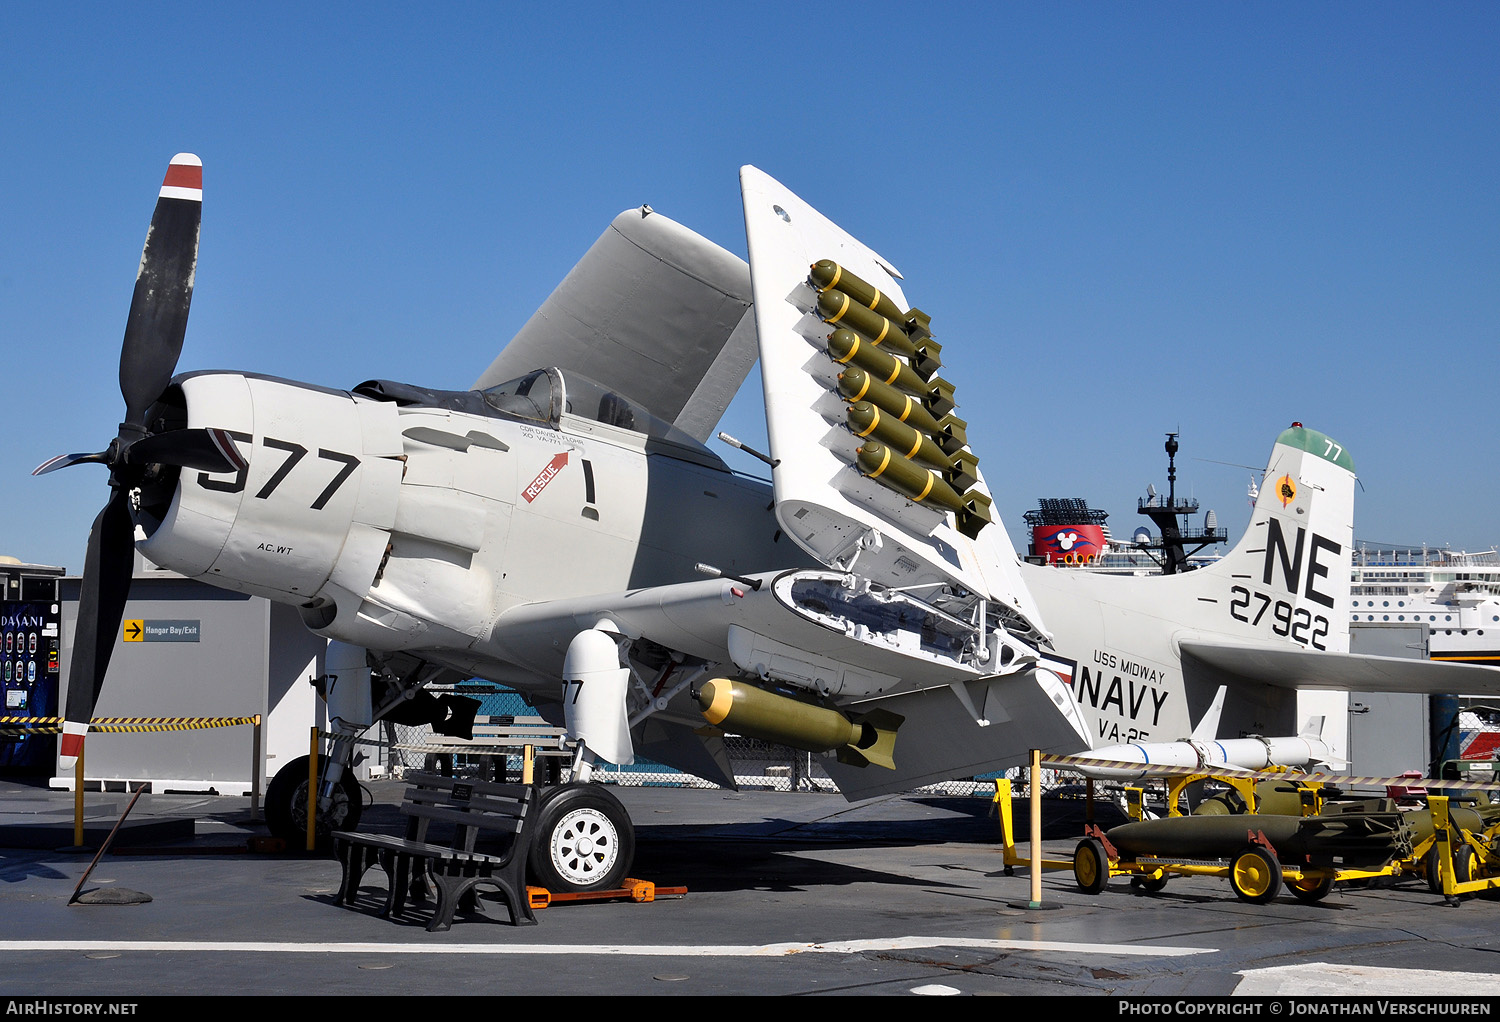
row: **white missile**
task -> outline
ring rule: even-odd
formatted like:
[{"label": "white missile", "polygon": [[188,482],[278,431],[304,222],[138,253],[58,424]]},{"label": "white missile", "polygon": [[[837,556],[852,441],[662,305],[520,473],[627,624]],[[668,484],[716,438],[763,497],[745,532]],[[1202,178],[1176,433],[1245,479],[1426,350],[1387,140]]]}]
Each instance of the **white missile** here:
[{"label": "white missile", "polygon": [[1193,740],[1165,743],[1125,744],[1095,749],[1088,753],[1067,757],[1068,768],[1097,780],[1131,781],[1162,774],[1165,768],[1185,768],[1191,770],[1260,770],[1272,766],[1300,766],[1331,761],[1334,757],[1327,744],[1319,737],[1312,735],[1287,737],[1258,737],[1204,741]]},{"label": "white missile", "polygon": [[1298,736],[1268,738],[1259,736],[1231,739],[1215,739],[1226,691],[1221,685],[1212,703],[1189,739],[1173,742],[1124,744],[1092,749],[1088,752],[1066,757],[1067,768],[1096,780],[1130,781],[1187,770],[1198,771],[1257,771],[1273,766],[1304,766],[1315,763],[1343,764],[1321,737],[1323,717],[1310,718]]}]

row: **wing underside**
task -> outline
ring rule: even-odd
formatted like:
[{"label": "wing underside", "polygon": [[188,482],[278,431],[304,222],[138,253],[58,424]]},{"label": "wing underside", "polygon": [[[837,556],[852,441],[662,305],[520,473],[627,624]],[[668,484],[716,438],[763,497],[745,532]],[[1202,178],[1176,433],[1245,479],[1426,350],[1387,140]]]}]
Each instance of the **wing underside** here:
[{"label": "wing underside", "polygon": [[[1084,741],[1067,696],[1051,673],[1024,667],[998,675],[972,663],[950,639],[964,635],[959,626],[930,616],[914,619],[921,606],[898,592],[844,590],[839,573],[806,570],[750,576],[746,581],[715,579],[521,606],[500,617],[494,633],[504,659],[541,677],[560,677],[564,652],[554,637],[595,628],[619,637],[637,677],[626,711],[636,721],[637,742],[647,738],[654,720],[669,728],[676,750],[670,763],[683,766],[681,742],[691,735],[702,741],[711,759],[722,733],[738,733],[731,718],[716,730],[704,719],[708,708],[694,701],[700,687],[712,678],[733,678],[769,694],[773,713],[835,713],[854,721],[880,714],[897,717],[893,767],[839,764],[835,780],[850,798],[898,790],[928,781],[987,772],[1022,762],[1031,747],[1060,752],[1076,750]],[[678,665],[658,678],[635,657],[642,647],[679,653]],[[641,713],[648,701],[665,707],[658,714]]]}]

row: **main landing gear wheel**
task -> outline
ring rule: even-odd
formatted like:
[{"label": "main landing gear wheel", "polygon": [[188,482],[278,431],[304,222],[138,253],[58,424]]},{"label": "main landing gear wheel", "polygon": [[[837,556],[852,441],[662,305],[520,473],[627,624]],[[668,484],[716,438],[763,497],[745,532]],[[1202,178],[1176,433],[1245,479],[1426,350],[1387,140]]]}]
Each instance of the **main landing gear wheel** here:
[{"label": "main landing gear wheel", "polygon": [[1265,849],[1251,845],[1237,854],[1232,861],[1230,869],[1231,884],[1238,898],[1251,903],[1260,904],[1271,902],[1279,893],[1283,882],[1283,874],[1279,861]]},{"label": "main landing gear wheel", "polygon": [[1093,895],[1101,893],[1107,884],[1110,874],[1109,860],[1103,845],[1097,838],[1083,838],[1075,850],[1074,863],[1075,879],[1080,889],[1085,893]]},{"label": "main landing gear wheel", "polygon": [[618,889],[633,864],[635,845],[633,825],[625,809],[614,795],[597,785],[579,783],[553,788],[543,796],[538,812],[529,865],[533,883],[554,892],[576,892]]},{"label": "main landing gear wheel", "polygon": [[1334,881],[1331,875],[1321,877],[1306,877],[1300,880],[1287,881],[1287,888],[1296,900],[1306,903],[1314,903],[1322,900],[1331,892]]},{"label": "main landing gear wheel", "polygon": [[[267,788],[265,810],[266,821],[272,836],[285,840],[290,847],[304,848],[306,837],[309,758],[305,756],[294,760],[279,770]],[[331,810],[317,815],[315,845],[320,851],[330,846],[329,836],[333,830],[349,831],[357,828],[362,812],[362,790],[346,769],[336,789]]]}]

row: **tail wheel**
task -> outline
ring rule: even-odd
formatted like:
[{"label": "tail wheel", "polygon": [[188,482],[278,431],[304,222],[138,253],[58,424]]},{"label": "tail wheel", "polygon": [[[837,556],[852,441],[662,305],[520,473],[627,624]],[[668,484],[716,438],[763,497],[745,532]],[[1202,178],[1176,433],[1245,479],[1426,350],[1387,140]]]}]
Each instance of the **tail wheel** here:
[{"label": "tail wheel", "polygon": [[1096,896],[1106,888],[1110,874],[1109,860],[1103,845],[1097,838],[1083,838],[1077,847],[1074,858],[1074,875],[1079,888],[1085,893]]},{"label": "tail wheel", "polygon": [[613,794],[595,784],[572,784],[551,790],[543,797],[537,815],[528,868],[534,883],[553,892],[575,892],[617,889],[632,868],[635,848],[634,830],[628,814]]},{"label": "tail wheel", "polygon": [[1320,901],[1330,893],[1334,884],[1333,876],[1310,876],[1297,880],[1288,881],[1287,886],[1291,894],[1299,901],[1306,903],[1314,903]]},{"label": "tail wheel", "polygon": [[[295,847],[302,847],[306,842],[309,758],[304,756],[290,762],[278,772],[267,787],[265,803],[265,818],[271,834]],[[356,829],[362,814],[362,791],[350,772],[345,770],[335,790],[332,806],[317,815],[315,845],[320,850],[329,848],[329,836],[334,830],[347,831]]]},{"label": "tail wheel", "polygon": [[1260,904],[1271,902],[1280,892],[1283,881],[1282,870],[1278,860],[1263,848],[1251,846],[1238,853],[1232,861],[1230,869],[1231,884],[1238,898],[1251,903]]}]

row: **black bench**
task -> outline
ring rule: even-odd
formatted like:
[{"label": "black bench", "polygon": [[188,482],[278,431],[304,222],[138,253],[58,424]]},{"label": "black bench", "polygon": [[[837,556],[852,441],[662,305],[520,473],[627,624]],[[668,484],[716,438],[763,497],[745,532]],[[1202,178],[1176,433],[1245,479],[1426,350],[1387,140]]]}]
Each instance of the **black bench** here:
[{"label": "black bench", "polygon": [[[427,883],[436,890],[436,907],[427,927],[428,931],[449,930],[456,910],[474,906],[479,886],[495,887],[506,901],[512,925],[528,925],[536,922],[524,884],[529,836],[525,831],[537,792],[531,786],[474,781],[427,774],[409,774],[401,811],[407,818],[406,837],[358,832],[333,832],[334,849],[343,871],[336,902],[352,906],[364,874],[371,866],[380,866],[389,882],[382,917],[401,914],[408,896],[425,898]],[[508,845],[500,855],[474,851],[480,834],[509,837]],[[453,840],[446,845],[428,841],[429,826],[435,823],[454,827]]]}]

